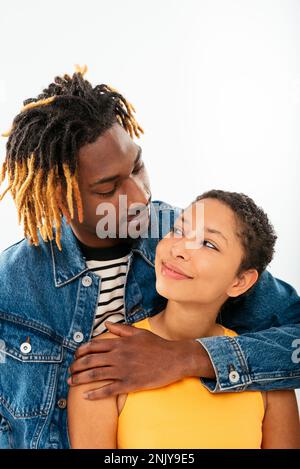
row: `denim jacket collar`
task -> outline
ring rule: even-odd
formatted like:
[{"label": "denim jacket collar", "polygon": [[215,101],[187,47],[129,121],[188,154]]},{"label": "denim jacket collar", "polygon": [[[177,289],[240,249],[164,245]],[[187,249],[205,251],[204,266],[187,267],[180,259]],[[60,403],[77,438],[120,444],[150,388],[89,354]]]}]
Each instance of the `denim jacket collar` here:
[{"label": "denim jacket collar", "polygon": [[[71,227],[66,221],[65,218],[62,218],[61,235],[61,239],[62,251],[59,250],[55,242],[55,239],[50,241],[50,246],[53,266],[54,282],[56,287],[61,287],[72,281],[88,270],[86,263]],[[151,233],[152,235],[147,238],[138,238],[134,244],[133,243],[132,251],[139,254],[148,262],[153,266],[154,262],[155,249],[159,239],[159,228],[158,217],[154,206],[151,202],[150,207]]]}]

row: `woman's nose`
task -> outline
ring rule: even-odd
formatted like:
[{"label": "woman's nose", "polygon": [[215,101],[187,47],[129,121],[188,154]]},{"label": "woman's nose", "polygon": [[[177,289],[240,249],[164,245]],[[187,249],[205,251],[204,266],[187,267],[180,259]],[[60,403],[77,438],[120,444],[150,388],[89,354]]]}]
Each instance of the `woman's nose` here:
[{"label": "woman's nose", "polygon": [[180,258],[187,261],[190,257],[185,246],[185,240],[183,239],[181,240],[179,240],[171,246],[171,255],[175,258]]}]

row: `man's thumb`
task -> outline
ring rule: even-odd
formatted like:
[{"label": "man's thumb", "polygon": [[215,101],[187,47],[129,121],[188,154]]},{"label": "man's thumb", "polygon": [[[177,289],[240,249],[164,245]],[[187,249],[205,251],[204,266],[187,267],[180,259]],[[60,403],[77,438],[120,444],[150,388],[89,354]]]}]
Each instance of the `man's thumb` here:
[{"label": "man's thumb", "polygon": [[110,332],[121,337],[127,337],[131,336],[136,332],[136,328],[132,326],[124,324],[120,324],[114,323],[110,321],[105,321],[105,325]]}]

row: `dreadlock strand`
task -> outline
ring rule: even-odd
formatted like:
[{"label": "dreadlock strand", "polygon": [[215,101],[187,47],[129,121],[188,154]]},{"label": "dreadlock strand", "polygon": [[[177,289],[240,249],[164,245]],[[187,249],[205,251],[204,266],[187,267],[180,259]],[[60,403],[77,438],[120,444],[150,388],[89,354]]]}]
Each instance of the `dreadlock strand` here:
[{"label": "dreadlock strand", "polygon": [[56,243],[60,251],[61,249],[60,235],[61,233],[61,213],[58,207],[56,197],[55,178],[55,174],[56,172],[54,167],[50,172],[49,175],[47,183],[47,192],[49,200],[51,205],[53,218],[55,223],[56,231],[56,238],[55,236]]},{"label": "dreadlock strand", "polygon": [[38,246],[39,243],[37,229],[37,225],[34,207],[33,206],[34,203],[29,199],[27,203],[26,210],[27,208],[26,212],[28,220],[28,225],[30,236],[34,245]]},{"label": "dreadlock strand", "polygon": [[32,109],[36,107],[45,106],[53,102],[56,97],[57,96],[51,96],[51,97],[44,99],[39,99],[41,100],[31,102],[25,105],[21,110],[21,112],[28,111],[26,110]]},{"label": "dreadlock strand", "polygon": [[11,185],[10,184],[0,196],[0,201],[4,198],[7,192],[11,189]]},{"label": "dreadlock strand", "polygon": [[74,216],[73,200],[72,195],[72,180],[70,170],[67,164],[63,164],[63,169],[65,178],[67,185],[67,203],[71,218],[72,220]]},{"label": "dreadlock strand", "polygon": [[34,165],[35,157],[33,153],[27,161],[27,165],[28,171],[27,177],[20,188],[18,193],[16,199],[17,206],[21,208],[22,210],[22,206],[25,196],[26,198],[26,193],[30,186],[34,177]]},{"label": "dreadlock strand", "polygon": [[1,186],[5,179],[7,172],[7,161],[5,160],[2,165],[1,171],[0,174],[0,186]]},{"label": "dreadlock strand", "polygon": [[43,206],[42,201],[40,196],[41,194],[41,188],[43,176],[43,172],[41,168],[37,171],[37,175],[34,181],[33,186],[33,195],[35,211],[37,223],[37,227],[40,228],[42,225],[43,219],[42,221],[43,213]]},{"label": "dreadlock strand", "polygon": [[16,188],[18,181],[19,169],[20,165],[17,163],[15,163],[14,166],[15,168],[13,174],[12,171],[9,171],[8,175],[10,180],[11,183],[12,181],[11,193],[14,200],[16,196]]},{"label": "dreadlock strand", "polygon": [[52,220],[53,219],[52,214],[52,208],[47,196],[47,187],[48,186],[44,185],[42,190],[43,196],[43,200],[45,201],[44,208],[44,227],[47,237],[47,239],[51,240],[53,239]]},{"label": "dreadlock strand", "polygon": [[74,175],[72,178],[73,190],[77,208],[77,212],[79,221],[81,224],[83,221],[83,208],[81,196],[78,184],[78,180],[77,175]]},{"label": "dreadlock strand", "polygon": [[41,236],[44,242],[47,242],[48,240],[47,232],[45,226],[46,225],[41,225],[39,229]]},{"label": "dreadlock strand", "polygon": [[27,238],[30,236],[29,230],[28,221],[26,210],[26,206],[25,205],[25,209],[23,213],[22,213],[24,234],[24,237]]},{"label": "dreadlock strand", "polygon": [[[15,192],[16,196],[17,196],[21,187],[24,183],[27,177],[27,163],[25,162],[16,163],[17,166],[18,164],[18,178],[16,179]],[[16,197],[14,199],[16,203]]]},{"label": "dreadlock strand", "polygon": [[6,137],[5,138],[10,136],[13,130],[13,125],[9,130],[2,133],[1,134],[2,137]]},{"label": "dreadlock strand", "polygon": [[75,72],[81,74],[83,76],[84,76],[88,69],[87,65],[80,66],[76,64],[75,67]]},{"label": "dreadlock strand", "polygon": [[56,190],[56,192],[55,194],[58,207],[61,211],[64,217],[65,217],[68,224],[71,222],[71,217],[68,209],[65,205],[62,199],[62,194],[61,185],[59,184]]}]

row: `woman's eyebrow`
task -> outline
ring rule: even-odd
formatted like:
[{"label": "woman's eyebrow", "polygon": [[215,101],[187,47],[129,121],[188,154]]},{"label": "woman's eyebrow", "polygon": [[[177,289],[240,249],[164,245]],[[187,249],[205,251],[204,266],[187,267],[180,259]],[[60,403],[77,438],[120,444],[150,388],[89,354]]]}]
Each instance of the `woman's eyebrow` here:
[{"label": "woman's eyebrow", "polygon": [[219,231],[215,229],[209,227],[205,227],[204,230],[208,232],[208,233],[215,234],[221,236],[226,242],[228,246],[228,241],[226,237]]},{"label": "woman's eyebrow", "polygon": [[[99,184],[107,183],[108,182],[112,182],[118,179],[119,177],[119,175],[113,175],[107,177],[101,178],[94,182],[90,184],[90,187],[93,187]],[[133,167],[137,166],[136,165],[140,160],[142,156],[142,149],[139,145],[138,150],[138,152],[133,164]]]},{"label": "woman's eyebrow", "polygon": [[[222,232],[213,228],[208,227],[204,227],[204,231],[208,232],[209,233],[218,235],[222,237],[225,241],[228,246],[228,241],[226,237],[224,236]],[[186,224],[190,225],[190,224],[189,220],[186,219],[182,213],[180,220],[182,223],[186,223]]]}]

